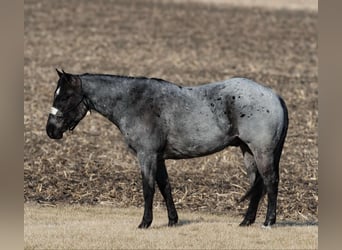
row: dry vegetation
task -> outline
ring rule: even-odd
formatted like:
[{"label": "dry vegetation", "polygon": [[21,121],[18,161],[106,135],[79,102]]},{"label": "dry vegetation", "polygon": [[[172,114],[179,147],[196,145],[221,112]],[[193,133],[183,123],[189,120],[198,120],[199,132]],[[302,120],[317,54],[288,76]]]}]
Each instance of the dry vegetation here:
[{"label": "dry vegetation", "polygon": [[[53,141],[46,136],[45,125],[57,78],[54,68],[58,67],[73,73],[103,73],[129,75],[139,75],[162,78],[183,85],[193,85],[226,79],[235,76],[248,77],[274,88],[287,101],[290,117],[290,125],[281,163],[281,178],[279,194],[279,221],[293,221],[318,222],[318,154],[317,143],[318,95],[317,58],[317,12],[295,11],[206,5],[191,3],[186,4],[151,1],[89,1],[37,1],[29,0],[25,2],[24,105],[25,141],[24,147],[24,202],[84,204],[109,204],[118,208],[143,205],[140,173],[135,157],[129,154],[118,130],[100,115],[93,113],[82,121],[72,134],[65,134],[63,141]],[[210,156],[196,159],[167,162],[175,201],[178,208],[235,216],[244,212],[248,203],[237,203],[248,187],[248,183],[239,149],[232,148]],[[265,201],[260,208],[259,218],[263,219],[265,215]],[[154,205],[163,206],[159,192]]]},{"label": "dry vegetation", "polygon": [[178,228],[167,228],[166,210],[160,209],[155,209],[155,218],[152,229],[146,230],[138,230],[136,220],[141,214],[140,209],[134,208],[119,209],[106,206],[71,206],[41,207],[26,205],[24,221],[25,229],[25,249],[136,249],[317,249],[317,227],[298,223],[297,225],[282,223],[270,230],[261,229],[260,224],[245,228],[238,227],[239,220],[228,216],[220,216],[204,213],[193,213],[185,212]]}]

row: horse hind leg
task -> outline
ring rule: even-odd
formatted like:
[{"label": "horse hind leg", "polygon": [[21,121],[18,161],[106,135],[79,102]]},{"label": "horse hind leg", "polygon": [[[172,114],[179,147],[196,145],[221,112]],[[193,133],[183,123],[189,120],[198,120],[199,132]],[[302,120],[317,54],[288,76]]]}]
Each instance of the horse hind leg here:
[{"label": "horse hind leg", "polygon": [[258,206],[261,199],[265,192],[265,189],[263,181],[258,171],[256,163],[253,155],[248,146],[244,144],[241,147],[242,153],[243,151],[244,162],[247,169],[247,173],[249,177],[251,186],[247,193],[242,197],[240,201],[250,198],[249,205],[247,211],[243,220],[240,224],[240,226],[249,226],[255,222]]},{"label": "horse hind leg", "polygon": [[258,170],[265,186],[268,200],[267,203],[267,209],[266,218],[264,224],[265,227],[275,224],[276,220],[276,216],[277,198],[278,194],[279,172],[279,161],[273,153],[264,152],[262,153],[258,153],[254,156],[256,161]]},{"label": "horse hind leg", "polygon": [[272,150],[258,152],[255,154],[255,158],[257,165],[258,170],[263,180],[266,189],[268,201],[266,217],[265,221],[263,225],[266,227],[270,226],[276,223],[276,212],[278,191],[279,179],[279,164],[287,131],[287,120],[279,140],[275,146]]},{"label": "horse hind leg", "polygon": [[[266,189],[267,197],[267,211],[265,221],[263,225],[266,227],[273,225],[276,221],[276,212],[278,191],[279,177],[279,164],[282,151],[285,140],[287,134],[288,124],[288,116],[286,106],[283,100],[280,98],[284,111],[284,118],[282,126],[283,126],[281,133],[277,141],[275,136],[269,143],[265,143],[266,141],[260,144],[248,143],[248,148],[254,157],[254,164],[256,164],[257,171],[253,171],[257,173],[254,182],[255,190],[260,190],[258,191],[262,193],[258,201],[259,201]],[[254,210],[250,203],[250,211],[256,211],[256,209]],[[254,197],[251,194],[251,204]],[[248,212],[247,213],[245,219],[247,218]],[[254,215],[251,212],[250,215]]]}]

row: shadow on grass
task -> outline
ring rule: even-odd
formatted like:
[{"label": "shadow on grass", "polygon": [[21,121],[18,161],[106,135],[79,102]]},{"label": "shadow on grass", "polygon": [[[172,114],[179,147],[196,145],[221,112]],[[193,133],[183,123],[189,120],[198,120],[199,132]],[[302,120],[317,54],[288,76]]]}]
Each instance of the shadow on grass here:
[{"label": "shadow on grass", "polygon": [[[317,221],[280,221],[271,227],[274,228],[295,227],[297,227],[319,226]],[[215,223],[220,223],[220,221],[209,221],[205,219],[184,219],[179,221],[174,227],[175,228],[191,225],[199,224],[202,223],[206,224]],[[160,225],[156,225],[152,227],[156,229],[163,228],[168,228],[168,224],[162,224]],[[239,227],[237,223],[230,223],[228,222],[224,224],[226,224],[230,226],[234,226]],[[254,223],[251,227],[257,227],[263,224]]]},{"label": "shadow on grass", "polygon": [[275,224],[275,227],[289,227],[294,226],[298,227],[303,226],[303,227],[310,226],[318,226],[318,221],[280,221]]},{"label": "shadow on grass", "polygon": [[[179,220],[177,224],[174,226],[169,228],[176,228],[181,227],[198,224],[205,224],[218,223],[222,223],[222,221],[216,220],[210,220],[202,218],[199,218],[195,219],[183,219]],[[164,223],[166,224],[156,225],[152,227],[154,228],[164,228],[168,227],[168,224]],[[225,224],[232,226],[236,224],[237,225],[239,224],[233,223],[225,222]]]},{"label": "shadow on grass", "polygon": [[[177,224],[171,227],[169,227],[170,228],[176,228],[185,226],[190,225],[197,224],[205,222],[205,220],[203,219],[198,219],[190,220],[184,219],[186,220],[179,220]],[[168,229],[168,224],[164,223],[160,225],[153,225],[153,228],[157,229],[162,228],[167,228]]]}]

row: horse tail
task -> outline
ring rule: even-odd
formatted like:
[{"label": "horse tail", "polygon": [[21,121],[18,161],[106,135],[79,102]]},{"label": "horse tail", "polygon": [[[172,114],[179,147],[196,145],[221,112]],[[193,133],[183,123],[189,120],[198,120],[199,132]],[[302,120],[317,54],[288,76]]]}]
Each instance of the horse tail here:
[{"label": "horse tail", "polygon": [[[279,164],[280,159],[283,147],[287,133],[289,120],[288,115],[288,111],[284,100],[279,96],[278,96],[280,103],[283,109],[284,117],[283,123],[283,127],[280,138],[275,149],[274,156],[275,167],[276,166],[280,165]],[[278,169],[277,170],[278,172]]]}]

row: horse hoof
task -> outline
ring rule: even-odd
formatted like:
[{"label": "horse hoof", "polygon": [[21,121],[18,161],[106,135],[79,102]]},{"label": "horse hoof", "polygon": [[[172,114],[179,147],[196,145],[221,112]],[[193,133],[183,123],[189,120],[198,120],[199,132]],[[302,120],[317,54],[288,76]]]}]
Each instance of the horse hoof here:
[{"label": "horse hoof", "polygon": [[266,228],[270,229],[272,225],[276,224],[275,223],[275,219],[270,219],[272,220],[267,220],[263,223],[262,227],[265,228]]},{"label": "horse hoof", "polygon": [[142,221],[138,227],[140,229],[146,229],[150,226],[152,222],[147,223],[143,221]]},{"label": "horse hoof", "polygon": [[244,227],[245,226],[249,226],[253,224],[255,222],[253,220],[245,219],[239,224],[239,226]]},{"label": "horse hoof", "polygon": [[271,225],[264,225],[264,224],[260,227],[263,229],[268,230],[272,229]]},{"label": "horse hoof", "polygon": [[177,225],[178,221],[178,219],[174,220],[169,220],[168,227],[173,227]]}]

